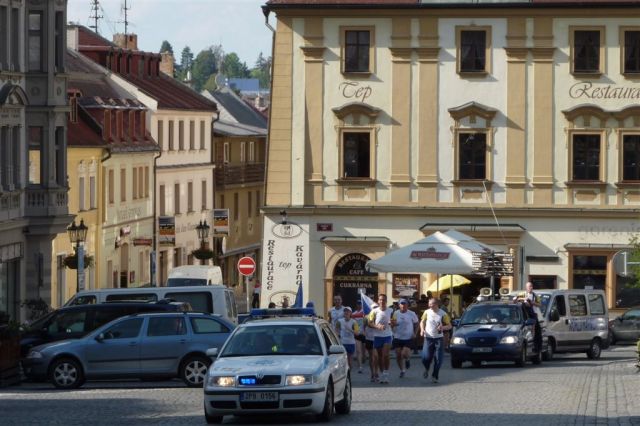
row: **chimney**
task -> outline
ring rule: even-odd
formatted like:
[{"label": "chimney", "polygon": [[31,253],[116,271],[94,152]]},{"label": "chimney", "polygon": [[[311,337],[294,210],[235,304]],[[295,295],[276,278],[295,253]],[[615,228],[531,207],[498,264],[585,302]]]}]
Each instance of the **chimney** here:
[{"label": "chimney", "polygon": [[161,52],[161,56],[160,71],[169,76],[170,77],[174,77],[174,58],[171,52],[165,51],[167,52]]},{"label": "chimney", "polygon": [[113,35],[113,43],[121,48],[133,50],[138,50],[137,41],[137,34],[128,34],[118,33]]}]

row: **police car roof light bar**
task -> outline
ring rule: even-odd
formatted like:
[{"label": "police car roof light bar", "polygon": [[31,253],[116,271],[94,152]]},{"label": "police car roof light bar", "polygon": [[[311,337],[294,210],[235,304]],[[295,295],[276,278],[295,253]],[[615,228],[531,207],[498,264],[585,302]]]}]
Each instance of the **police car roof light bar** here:
[{"label": "police car roof light bar", "polygon": [[275,308],[273,309],[251,309],[250,314],[251,317],[260,317],[279,316],[277,317],[286,316],[315,316],[315,310],[312,308]]}]

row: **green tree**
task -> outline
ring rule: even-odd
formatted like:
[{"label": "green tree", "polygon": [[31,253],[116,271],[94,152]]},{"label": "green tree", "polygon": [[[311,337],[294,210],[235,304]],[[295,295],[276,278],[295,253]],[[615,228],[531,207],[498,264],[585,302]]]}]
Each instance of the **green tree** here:
[{"label": "green tree", "polygon": [[255,63],[255,67],[251,69],[250,74],[252,78],[257,78],[260,82],[260,88],[267,88],[270,86],[271,78],[271,57],[265,58],[261,51]]},{"label": "green tree", "polygon": [[229,78],[246,78],[250,77],[250,73],[248,68],[245,62],[241,62],[237,54],[232,52],[224,56],[222,67],[222,71],[225,76]]},{"label": "green tree", "polygon": [[176,76],[178,80],[182,81],[186,78],[188,71],[192,69],[193,64],[194,60],[193,54],[189,46],[185,46],[181,53],[181,58],[180,65],[176,67]]},{"label": "green tree", "polygon": [[211,74],[203,86],[203,89],[206,90],[211,91],[215,91],[217,88],[216,78],[216,74]]},{"label": "green tree", "polygon": [[172,45],[166,40],[165,39],[162,43],[159,53],[169,52],[173,55],[174,53]]},{"label": "green tree", "polygon": [[631,238],[630,243],[633,247],[631,250],[631,254],[628,259],[628,262],[632,264],[628,266],[631,272],[632,280],[627,283],[626,287],[640,288],[640,236],[635,236]]},{"label": "green tree", "polygon": [[198,92],[202,90],[205,84],[211,76],[216,74],[218,70],[216,62],[216,57],[212,49],[208,48],[200,52],[193,62],[192,70],[192,80],[193,88]]}]

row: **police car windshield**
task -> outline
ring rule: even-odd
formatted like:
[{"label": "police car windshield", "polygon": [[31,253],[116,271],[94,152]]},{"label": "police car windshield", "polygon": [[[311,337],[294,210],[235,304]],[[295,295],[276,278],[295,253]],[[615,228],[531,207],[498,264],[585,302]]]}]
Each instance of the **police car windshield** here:
[{"label": "police car windshield", "polygon": [[461,325],[482,324],[521,324],[523,320],[521,309],[517,306],[511,305],[476,305],[470,307],[464,314],[461,319]]},{"label": "police car windshield", "polygon": [[219,357],[257,356],[272,355],[323,355],[319,339],[314,325],[301,325],[270,324],[262,326],[251,326],[239,328],[230,339]]}]

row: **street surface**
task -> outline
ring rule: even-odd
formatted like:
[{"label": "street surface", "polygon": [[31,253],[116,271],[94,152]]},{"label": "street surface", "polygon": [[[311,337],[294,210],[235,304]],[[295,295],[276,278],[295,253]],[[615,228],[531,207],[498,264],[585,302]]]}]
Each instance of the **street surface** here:
[{"label": "street surface", "polygon": [[[451,370],[447,355],[438,385],[422,378],[423,369],[418,358],[413,357],[407,377],[399,379],[397,365],[392,365],[390,385],[370,384],[368,374],[353,373],[354,393],[352,412],[347,416],[335,416],[333,424],[388,425],[395,423],[405,425],[432,424],[465,425],[640,425],[640,374],[634,365],[636,356],[635,346],[614,346],[612,350],[604,351],[601,360],[588,360],[585,354],[559,355],[552,361],[535,367],[529,363],[525,368],[515,368],[513,364],[493,365],[474,369],[467,363],[462,370]],[[160,382],[90,382],[77,391],[57,391],[47,383],[26,383],[20,386],[0,389],[0,422],[3,426],[16,425],[175,425],[204,425],[202,390],[185,388],[181,381]],[[266,419],[225,417],[225,424],[314,424],[313,418],[280,416]]]}]

